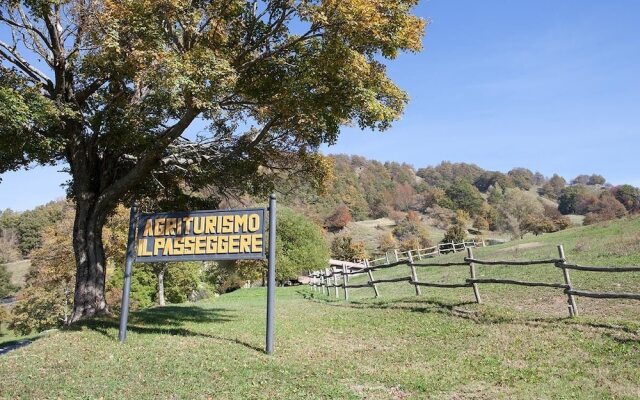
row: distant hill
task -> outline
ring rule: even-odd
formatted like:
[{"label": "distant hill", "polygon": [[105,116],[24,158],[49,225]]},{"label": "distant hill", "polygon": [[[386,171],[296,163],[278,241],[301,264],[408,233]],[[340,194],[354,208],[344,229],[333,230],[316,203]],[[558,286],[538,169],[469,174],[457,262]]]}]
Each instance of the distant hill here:
[{"label": "distant hill", "polygon": [[[323,224],[334,235],[349,235],[364,242],[369,251],[374,251],[380,236],[393,231],[393,225],[405,218],[409,212],[417,213],[422,223],[428,230],[430,240],[437,241],[450,236],[458,225],[467,233],[472,232],[486,237],[519,238],[527,234],[539,234],[561,230],[573,226],[613,219],[640,212],[640,189],[627,185],[615,187],[607,183],[605,178],[597,174],[577,176],[570,181],[556,174],[550,177],[519,167],[506,172],[486,170],[474,164],[443,162],[437,165],[417,169],[409,164],[393,162],[383,163],[358,156],[334,155],[328,157],[332,162],[332,179],[325,193],[318,195],[309,188],[302,188],[284,197],[284,202],[314,217],[319,224]],[[408,240],[396,234],[398,241]]]}]

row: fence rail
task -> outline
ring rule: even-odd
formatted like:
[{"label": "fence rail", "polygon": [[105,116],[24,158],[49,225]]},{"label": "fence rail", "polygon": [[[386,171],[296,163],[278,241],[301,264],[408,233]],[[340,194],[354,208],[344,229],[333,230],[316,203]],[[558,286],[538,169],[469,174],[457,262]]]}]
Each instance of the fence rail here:
[{"label": "fence rail", "polygon": [[477,241],[474,239],[470,241],[465,241],[458,243],[451,242],[449,243],[441,243],[437,245],[425,248],[421,248],[407,251],[398,251],[397,249],[392,251],[386,252],[384,256],[368,261],[372,265],[381,263],[385,264],[389,264],[393,258],[394,261],[410,260],[408,258],[416,258],[420,260],[424,258],[434,257],[443,254],[461,252],[470,247],[485,247],[485,240]]},{"label": "fence rail", "polygon": [[[583,297],[607,299],[629,299],[640,300],[640,293],[610,292],[600,292],[574,289],[571,281],[569,270],[612,273],[629,272],[640,272],[640,266],[613,266],[609,267],[595,266],[585,266],[567,263],[562,244],[557,246],[559,258],[536,260],[482,260],[474,258],[473,247],[480,247],[480,242],[469,242],[444,244],[453,252],[458,248],[467,249],[467,255],[462,262],[415,262],[416,258],[420,260],[435,254],[442,254],[441,245],[425,249],[412,250],[405,252],[394,252],[394,261],[389,260],[388,253],[384,259],[366,260],[361,263],[355,263],[336,260],[331,260],[329,268],[323,271],[316,271],[310,274],[310,286],[315,290],[330,294],[330,288],[335,288],[335,296],[339,299],[339,288],[343,288],[344,298],[349,300],[349,288],[373,288],[375,298],[380,296],[377,285],[386,283],[407,282],[415,287],[416,295],[421,295],[420,287],[453,288],[461,288],[472,287],[477,304],[482,302],[478,285],[487,284],[502,284],[535,287],[545,287],[562,289],[567,298],[567,304],[569,316],[578,316],[578,310],[575,297]],[[511,279],[481,278],[476,278],[476,265],[489,266],[501,265],[514,266],[552,265],[562,270],[563,283],[523,281]],[[419,281],[415,268],[422,267],[458,267],[464,266],[469,267],[470,278],[466,279],[464,283],[440,283]],[[373,271],[396,267],[402,265],[409,266],[410,276],[382,279],[374,279]],[[360,284],[349,284],[350,276],[358,275],[368,273],[368,282]],[[373,264],[381,260],[386,260],[385,264]],[[342,283],[338,284],[338,277],[342,279]],[[429,252],[423,251],[434,249]]]}]

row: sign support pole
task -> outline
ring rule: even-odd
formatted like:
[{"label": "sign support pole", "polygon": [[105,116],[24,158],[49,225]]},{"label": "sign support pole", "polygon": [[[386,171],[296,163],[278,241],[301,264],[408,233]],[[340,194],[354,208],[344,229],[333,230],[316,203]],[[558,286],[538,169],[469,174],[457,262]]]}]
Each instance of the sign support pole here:
[{"label": "sign support pole", "polygon": [[267,310],[266,333],[266,347],[265,352],[270,355],[273,354],[274,346],[274,336],[275,290],[276,281],[275,277],[276,259],[275,261],[276,243],[276,198],[275,194],[270,195],[269,208],[269,243],[268,266],[267,295]]},{"label": "sign support pole", "polygon": [[132,269],[135,256],[135,250],[136,244],[135,242],[136,230],[137,204],[134,202],[131,207],[129,229],[126,255],[125,262],[124,280],[119,329],[119,340],[122,344],[125,341],[127,332],[127,325],[129,309],[129,304],[131,284]]}]

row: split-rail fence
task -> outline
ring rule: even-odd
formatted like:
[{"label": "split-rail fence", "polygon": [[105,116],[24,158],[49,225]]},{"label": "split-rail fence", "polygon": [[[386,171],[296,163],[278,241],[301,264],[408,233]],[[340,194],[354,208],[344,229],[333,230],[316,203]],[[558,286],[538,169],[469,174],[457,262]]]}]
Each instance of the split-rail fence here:
[{"label": "split-rail fence", "polygon": [[[474,258],[473,249],[481,244],[474,242],[467,242],[458,244],[447,244],[450,251],[466,249],[467,255],[462,262],[442,262],[422,261],[422,259],[443,253],[438,246],[429,252],[423,252],[416,250],[401,253],[395,252],[393,262],[389,257],[360,263],[331,260],[330,267],[322,271],[316,271],[310,274],[310,286],[314,289],[330,296],[330,289],[334,289],[336,298],[340,297],[338,289],[342,289],[345,300],[349,300],[349,288],[372,288],[374,297],[380,297],[378,285],[386,283],[406,282],[414,286],[416,295],[421,295],[421,287],[450,288],[471,288],[477,303],[482,303],[479,286],[483,284],[501,284],[562,289],[567,298],[569,316],[578,316],[576,297],[583,297],[613,299],[629,299],[640,300],[640,293],[610,292],[600,292],[576,289],[572,284],[569,271],[574,270],[607,273],[640,272],[640,266],[609,267],[580,265],[567,262],[562,244],[557,247],[559,257],[554,259],[530,260],[517,261],[513,260],[482,260]],[[563,281],[558,283],[525,281],[511,279],[477,278],[476,267],[481,265],[531,266],[532,265],[552,265],[561,270]],[[464,266],[469,268],[469,278],[459,283],[439,283],[419,281],[416,268],[443,267],[459,267]],[[375,279],[373,273],[378,270],[396,267],[402,265],[408,266],[409,276],[384,279]],[[351,276],[368,274],[368,282],[360,284],[348,283]]]}]

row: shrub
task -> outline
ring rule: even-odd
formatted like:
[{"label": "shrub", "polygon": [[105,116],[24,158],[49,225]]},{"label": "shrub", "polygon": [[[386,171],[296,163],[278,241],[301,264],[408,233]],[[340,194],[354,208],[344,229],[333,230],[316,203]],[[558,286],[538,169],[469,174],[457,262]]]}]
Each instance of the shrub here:
[{"label": "shrub", "polygon": [[458,224],[453,224],[447,231],[441,243],[450,243],[452,242],[456,243],[460,243],[464,241],[466,237],[466,229],[462,226]]},{"label": "shrub", "polygon": [[584,207],[586,203],[593,200],[595,196],[592,191],[591,191],[583,185],[573,185],[575,186],[570,186],[563,189],[558,199],[558,208],[561,213],[565,215],[570,214],[579,214],[583,215],[586,213]]},{"label": "shrub", "polygon": [[391,232],[386,232],[379,237],[378,242],[378,249],[385,252],[398,248],[398,242]]},{"label": "shrub", "polygon": [[539,194],[548,198],[556,200],[561,195],[562,191],[566,186],[566,180],[555,173],[542,187],[539,191]]},{"label": "shrub", "polygon": [[640,212],[640,189],[630,185],[623,185],[615,187],[611,190],[614,196],[628,211],[633,213]]},{"label": "shrub", "polygon": [[627,214],[626,208],[616,199],[612,193],[608,191],[604,191],[595,201],[591,202],[585,206],[587,211],[587,212],[584,222],[585,225],[592,224],[598,222],[619,218]]},{"label": "shrub", "polygon": [[404,243],[411,239],[419,245],[413,248],[424,248],[429,247],[432,245],[427,228],[422,223],[418,214],[414,212],[409,212],[404,219],[397,224],[393,231],[393,233],[400,243]]},{"label": "shrub", "polygon": [[347,206],[342,204],[336,208],[333,214],[326,218],[325,222],[325,226],[328,230],[333,231],[338,231],[342,229],[347,226],[347,224],[353,220],[352,216]]},{"label": "shrub", "polygon": [[11,273],[7,270],[6,265],[0,264],[0,298],[7,297],[19,289],[11,283]]},{"label": "shrub", "polygon": [[[344,235],[346,236],[336,236],[333,240],[331,246],[331,253],[334,258],[345,261],[353,261],[366,259],[368,256],[366,252],[364,243],[354,241],[352,237]],[[323,269],[324,267],[314,269]]]},{"label": "shrub", "polygon": [[515,168],[508,172],[508,173],[516,187],[526,191],[530,189],[534,183],[535,177],[532,171],[525,168]]},{"label": "shrub", "polygon": [[485,217],[481,216],[476,216],[474,219],[473,223],[473,227],[479,230],[488,230],[490,226],[489,222]]},{"label": "shrub", "polygon": [[452,202],[456,210],[459,209],[466,211],[472,215],[476,215],[481,211],[484,200],[477,188],[470,183],[462,179],[458,179],[446,189],[446,195]]}]

